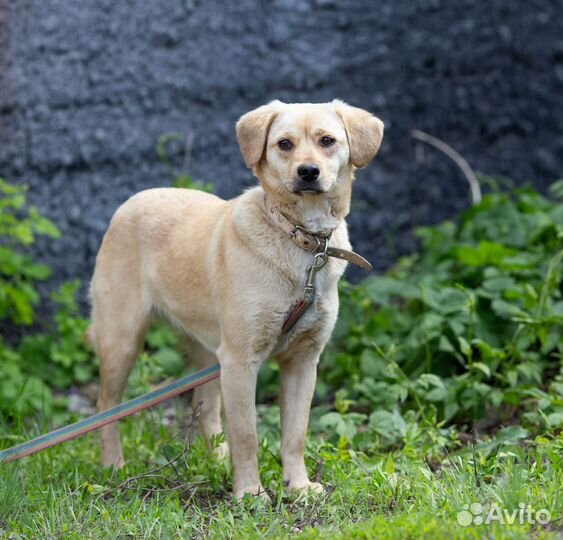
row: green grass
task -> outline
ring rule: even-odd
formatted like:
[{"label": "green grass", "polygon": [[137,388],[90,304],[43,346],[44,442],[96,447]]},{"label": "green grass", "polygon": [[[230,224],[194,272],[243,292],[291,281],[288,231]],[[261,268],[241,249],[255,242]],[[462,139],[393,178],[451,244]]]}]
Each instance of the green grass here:
[{"label": "green grass", "polygon": [[[262,408],[260,461],[262,479],[274,502],[270,507],[253,498],[235,503],[230,494],[230,464],[209,458],[201,437],[193,436],[186,450],[184,429],[160,425],[161,411],[152,411],[122,422],[124,445],[129,464],[117,474],[100,468],[97,434],[92,434],[14,463],[0,466],[0,538],[196,538],[200,537],[239,538],[282,537],[297,535],[301,538],[530,538],[558,538],[563,514],[563,435],[530,439],[522,428],[505,428],[494,439],[478,442],[475,455],[479,483],[475,478],[472,447],[462,447],[444,454],[439,462],[431,462],[408,440],[400,447],[364,454],[324,441],[321,434],[311,435],[306,453],[311,476],[320,476],[328,491],[323,496],[297,499],[283,495],[281,469],[278,458],[279,438],[275,407]],[[512,511],[522,504],[551,512],[552,523],[544,527],[535,524],[459,526],[456,519],[459,512],[474,502]],[[151,476],[142,476],[162,464],[164,468]],[[174,456],[181,456],[173,465],[165,465]],[[4,439],[4,447],[20,441]],[[22,440],[38,432],[17,437]]]}]

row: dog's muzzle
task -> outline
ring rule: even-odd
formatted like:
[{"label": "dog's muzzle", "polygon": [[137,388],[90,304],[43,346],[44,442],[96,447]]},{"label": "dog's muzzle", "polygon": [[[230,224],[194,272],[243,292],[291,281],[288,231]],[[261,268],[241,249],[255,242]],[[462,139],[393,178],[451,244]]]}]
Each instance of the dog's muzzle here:
[{"label": "dog's muzzle", "polygon": [[300,194],[313,194],[324,193],[326,190],[322,188],[320,178],[319,180],[320,172],[319,167],[315,164],[302,164],[297,169],[297,177],[294,182],[293,192]]}]

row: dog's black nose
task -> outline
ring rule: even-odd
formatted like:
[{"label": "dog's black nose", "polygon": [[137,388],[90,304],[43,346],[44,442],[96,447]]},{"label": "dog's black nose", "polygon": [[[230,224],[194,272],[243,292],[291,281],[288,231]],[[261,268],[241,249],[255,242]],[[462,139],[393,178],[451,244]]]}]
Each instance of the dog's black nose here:
[{"label": "dog's black nose", "polygon": [[299,177],[303,180],[308,182],[312,182],[316,180],[319,176],[320,172],[319,168],[313,164],[305,164],[299,166],[297,170]]}]

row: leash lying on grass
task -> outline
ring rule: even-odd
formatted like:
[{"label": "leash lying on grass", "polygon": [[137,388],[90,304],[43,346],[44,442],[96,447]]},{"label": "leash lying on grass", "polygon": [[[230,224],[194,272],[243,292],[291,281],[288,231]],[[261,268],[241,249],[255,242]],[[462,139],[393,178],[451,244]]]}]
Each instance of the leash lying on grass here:
[{"label": "leash lying on grass", "polygon": [[98,429],[103,426],[114,422],[160,403],[220,377],[220,365],[217,364],[181,378],[160,388],[67,426],[61,428],[0,452],[0,463],[6,463],[30,455]]}]

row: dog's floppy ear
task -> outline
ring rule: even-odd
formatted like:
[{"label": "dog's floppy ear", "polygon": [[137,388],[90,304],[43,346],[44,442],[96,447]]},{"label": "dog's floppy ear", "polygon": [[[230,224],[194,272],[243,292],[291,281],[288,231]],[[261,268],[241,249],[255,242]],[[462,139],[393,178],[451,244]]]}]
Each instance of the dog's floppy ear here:
[{"label": "dog's floppy ear", "polygon": [[380,146],[383,136],[384,126],[383,122],[365,110],[351,106],[339,100],[333,100],[333,104],[337,113],[343,121],[347,134],[350,151],[350,160],[353,165],[358,168],[366,167],[376,154]]},{"label": "dog's floppy ear", "polygon": [[262,157],[266,143],[269,130],[282,102],[275,100],[244,115],[239,119],[236,125],[236,131],[238,143],[245,162],[248,168],[252,169],[258,164]]}]

